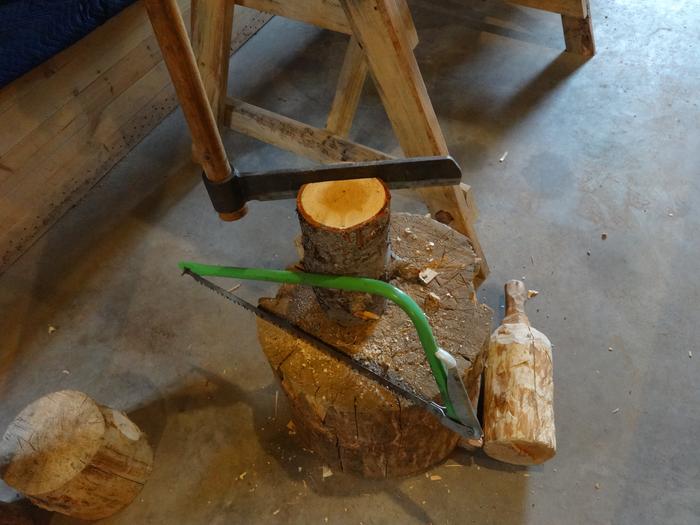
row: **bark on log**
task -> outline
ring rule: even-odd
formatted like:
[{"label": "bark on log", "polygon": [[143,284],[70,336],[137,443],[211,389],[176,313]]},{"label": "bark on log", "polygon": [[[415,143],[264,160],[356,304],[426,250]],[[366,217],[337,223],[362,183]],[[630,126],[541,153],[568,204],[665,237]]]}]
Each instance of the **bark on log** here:
[{"label": "bark on log", "polygon": [[[297,199],[297,209],[301,228],[304,253],[304,265],[307,271],[326,274],[358,276],[385,279],[389,257],[389,216],[390,192],[380,179],[361,179],[355,180],[308,184],[299,191]],[[383,312],[386,302],[382,297],[366,294],[323,289],[314,289],[316,296],[330,318],[347,325],[356,324]]]},{"label": "bark on log", "polygon": [[[414,474],[443,460],[454,450],[458,436],[440,425],[432,415],[356,372],[351,368],[265,322],[258,320],[258,332],[260,343],[289,401],[297,432],[303,442],[333,468],[377,478]],[[457,359],[471,397],[475,399],[489,338],[492,313],[488,307],[477,303],[472,282],[478,266],[476,257],[463,236],[447,226],[425,217],[407,214],[391,214],[390,234],[394,254],[388,278],[422,305],[429,305],[428,314],[439,343]],[[392,303],[387,303],[385,313],[377,320],[345,328],[327,317],[312,290],[306,287],[282,286],[275,298],[260,300],[262,307],[281,315],[300,327],[358,359],[375,365],[378,372],[395,381],[401,382],[427,398],[439,399],[438,391],[413,325],[403,311]],[[426,268],[432,268],[438,275],[427,285],[419,281],[419,273]]]},{"label": "bark on log", "polygon": [[505,285],[506,315],[502,323],[491,335],[485,377],[484,404],[485,431],[484,450],[486,454],[497,460],[518,465],[540,464],[554,456],[556,452],[556,445],[553,403],[553,373],[551,343],[545,335],[531,327],[524,310],[528,292],[521,281],[510,281]]},{"label": "bark on log", "polygon": [[29,498],[37,506],[81,519],[94,520],[110,516],[131,502],[141,489],[148,477],[152,467],[153,455],[144,435],[123,413],[97,404],[85,394],[74,391],[60,391],[48,395],[27,406],[9,426],[0,445],[0,474],[6,483]]}]

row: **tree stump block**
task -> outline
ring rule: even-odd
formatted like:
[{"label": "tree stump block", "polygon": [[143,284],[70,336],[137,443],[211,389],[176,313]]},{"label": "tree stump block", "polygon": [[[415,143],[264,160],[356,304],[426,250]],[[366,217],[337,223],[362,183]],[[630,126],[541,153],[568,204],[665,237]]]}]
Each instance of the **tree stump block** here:
[{"label": "tree stump block", "polygon": [[[374,478],[408,475],[421,471],[445,459],[456,446],[458,436],[444,427],[429,413],[358,373],[348,366],[262,320],[257,320],[260,343],[289,401],[297,432],[307,446],[336,468]],[[447,226],[422,216],[399,213],[391,215],[390,232],[393,260],[389,267],[389,280],[414,298],[426,311],[439,344],[457,358],[469,395],[475,400],[478,394],[478,383],[489,341],[492,312],[487,306],[478,304],[472,282],[478,267],[478,261],[466,238]],[[388,303],[382,317],[358,325],[344,326],[327,317],[311,288],[283,285],[275,298],[261,298],[260,306],[282,316],[306,331],[339,348],[356,359],[375,364],[383,375],[410,388],[424,397],[439,400],[438,390],[412,323],[398,306]],[[438,274],[427,284],[422,283],[419,274],[427,268]]]},{"label": "tree stump block", "polygon": [[130,503],[139,492],[149,476],[152,467],[153,455],[145,436],[123,413],[97,404],[85,394],[75,391],[59,391],[43,397],[26,407],[9,426],[0,444],[0,474],[6,483],[26,496],[37,506],[80,519],[95,520],[110,516]]}]

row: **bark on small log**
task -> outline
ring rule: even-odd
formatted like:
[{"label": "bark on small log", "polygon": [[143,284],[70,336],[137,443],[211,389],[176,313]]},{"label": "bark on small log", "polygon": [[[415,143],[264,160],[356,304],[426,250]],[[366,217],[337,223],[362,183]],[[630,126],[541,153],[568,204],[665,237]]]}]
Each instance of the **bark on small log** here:
[{"label": "bark on small log", "polygon": [[0,474],[6,483],[29,498],[37,506],[80,519],[95,520],[110,516],[130,503],[139,492],[149,476],[152,467],[153,455],[144,435],[123,413],[97,404],[84,393],[73,391],[60,391],[45,396],[26,407],[9,426],[0,445]]},{"label": "bark on small log", "polygon": [[[334,468],[376,478],[414,474],[443,460],[454,450],[458,436],[445,428],[429,413],[356,372],[348,366],[266,322],[258,320],[258,332],[260,343],[288,399],[297,431],[304,444]],[[489,339],[492,313],[489,308],[477,303],[472,282],[478,266],[476,257],[463,235],[427,217],[405,214],[392,214],[390,228],[393,259],[389,273],[390,280],[422,305],[428,300],[431,308],[428,314],[439,344],[456,357],[471,398],[475,399]],[[395,381],[402,383],[427,398],[439,400],[439,393],[412,323],[400,308],[389,302],[384,313],[379,319],[348,327],[328,319],[311,288],[283,285],[275,298],[260,300],[262,307],[278,314],[357,359],[374,365],[378,372]],[[419,281],[419,272],[430,267],[438,274],[428,285]]]},{"label": "bark on small log", "polygon": [[[361,179],[355,180],[308,184],[299,191],[297,199],[297,209],[301,227],[304,256],[303,262],[307,271],[317,273],[368,277],[378,279],[385,279],[389,257],[389,241],[388,237],[390,192],[380,179]],[[314,292],[320,303],[330,318],[347,325],[355,324],[384,312],[385,298],[366,294],[316,288]]]},{"label": "bark on small log", "polygon": [[491,336],[485,375],[484,406],[484,452],[496,460],[519,465],[541,464],[556,454],[556,445],[553,403],[553,372],[551,343],[545,335],[531,327],[524,310],[528,292],[521,281],[510,281],[505,285],[506,315],[502,323]]}]

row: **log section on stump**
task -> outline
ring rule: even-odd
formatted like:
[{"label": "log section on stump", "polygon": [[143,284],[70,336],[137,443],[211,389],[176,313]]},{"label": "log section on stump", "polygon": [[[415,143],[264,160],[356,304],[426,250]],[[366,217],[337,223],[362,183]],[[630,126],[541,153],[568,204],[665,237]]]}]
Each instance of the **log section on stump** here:
[{"label": "log section on stump", "polygon": [[60,391],[48,395],[27,406],[9,426],[0,445],[0,473],[6,483],[29,498],[37,506],[81,519],[93,520],[103,518],[113,514],[131,502],[141,489],[151,471],[153,456],[144,434],[122,413],[97,404],[85,394],[75,391]]},{"label": "log section on stump", "polygon": [[[312,346],[259,319],[258,330],[261,345],[288,398],[298,433],[307,446],[336,468],[373,477],[399,476],[415,473],[445,459],[455,447],[459,437],[444,427],[430,414]],[[390,281],[410,295],[426,310],[438,342],[457,359],[470,395],[475,399],[489,338],[492,310],[477,303],[472,281],[479,264],[466,237],[429,218],[407,214],[391,214],[390,233],[393,256],[388,275]],[[313,291],[307,287],[284,285],[273,299],[261,299],[261,306],[276,313],[357,359],[377,365],[378,371],[394,381],[402,383],[427,398],[439,399],[438,390],[412,323],[399,307],[389,302],[379,319],[347,327],[328,318]],[[433,269],[438,275],[427,285],[420,282],[418,273],[427,268]],[[311,255],[305,252],[305,265]]]},{"label": "log section on stump", "polygon": [[[302,234],[302,244],[304,251],[304,263],[306,271],[325,274],[359,276],[385,280],[389,258],[389,214],[390,192],[380,179],[362,179],[357,180],[318,183],[304,186],[297,196],[297,208]],[[344,324],[356,324],[368,316],[382,314],[386,303],[383,297],[362,293],[315,288],[314,293],[329,317]]]}]

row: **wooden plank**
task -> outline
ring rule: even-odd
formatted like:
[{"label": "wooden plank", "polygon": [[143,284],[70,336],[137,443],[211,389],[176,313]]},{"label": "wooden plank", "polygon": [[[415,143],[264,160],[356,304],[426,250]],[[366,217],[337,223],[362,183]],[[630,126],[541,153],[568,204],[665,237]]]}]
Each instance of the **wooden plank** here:
[{"label": "wooden plank", "polygon": [[505,0],[509,3],[557,13],[571,17],[583,19],[588,17],[587,0]]},{"label": "wooden plank", "polygon": [[229,60],[229,44],[231,37],[234,9],[234,4],[228,0],[192,0],[192,46],[204,87],[212,109],[217,122],[222,123],[223,107],[225,101]]},{"label": "wooden plank", "polygon": [[226,108],[226,121],[231,129],[286,150],[322,163],[345,162],[356,162],[387,159],[391,157],[383,152],[358,144],[333,134],[326,130],[313,127],[292,119],[236,99],[229,99]]},{"label": "wooden plank", "polygon": [[[177,106],[177,100],[153,37],[150,31],[137,47],[120,47],[125,35],[112,31],[104,31],[106,24],[95,31],[109,42],[94,45],[102,38],[85,38],[65,51],[63,64],[71,64],[73,54],[88,62],[95,60],[86,56],[85,46],[95,49],[110,46],[121,49],[122,56],[112,67],[99,74],[92,70],[93,80],[83,89],[47,119],[47,129],[43,130],[44,122],[31,133],[40,145],[36,147],[29,141],[20,143],[0,159],[0,166],[6,157],[14,159],[11,177],[7,177],[8,172],[0,169],[0,220],[3,225],[0,235],[0,274],[11,264],[68,209],[73,205],[117,162]],[[269,15],[242,8],[236,21],[231,47],[238,48],[269,20]],[[42,76],[33,71],[18,79],[20,87],[1,92],[14,101],[34,96],[28,91],[30,87],[49,99],[55,94],[45,90]],[[141,20],[130,19],[132,23],[149,25],[144,11],[139,9]],[[117,24],[126,32],[132,31],[133,27]],[[181,0],[185,8],[190,3],[186,0]]]},{"label": "wooden plank", "polygon": [[339,136],[346,137],[350,130],[359,102],[368,71],[367,63],[364,53],[354,36],[350,38],[339,77],[333,102],[327,120],[326,129],[330,132]]},{"label": "wooden plank", "polygon": [[[448,155],[448,149],[408,39],[405,35],[401,12],[396,0],[341,0],[355,34],[365,51],[371,72],[383,103],[403,151],[408,156]],[[477,213],[469,208],[470,199],[465,198],[463,190],[456,186],[435,188],[425,188],[420,191],[433,217],[448,224],[468,237],[477,255],[483,261],[479,279],[483,280],[488,274],[488,269],[473,222]]]},{"label": "wooden plank", "polygon": [[[25,90],[0,116],[2,122],[11,122],[12,126],[0,126],[0,155],[2,155],[29,133],[44,122],[47,118],[92,83],[96,78],[115,64],[128,52],[140,44],[151,32],[141,2],[129,7],[81,40],[72,57],[54,74],[47,78],[39,79]],[[98,36],[94,34],[99,31]]]},{"label": "wooden plank", "polygon": [[595,55],[596,50],[591,20],[590,16],[584,19],[576,18],[562,15],[562,23],[566,46],[567,51],[581,55],[585,57],[591,57]]},{"label": "wooden plank", "polygon": [[338,0],[235,0],[236,4],[307,23],[341,33],[351,34],[351,30],[346,17]]}]

